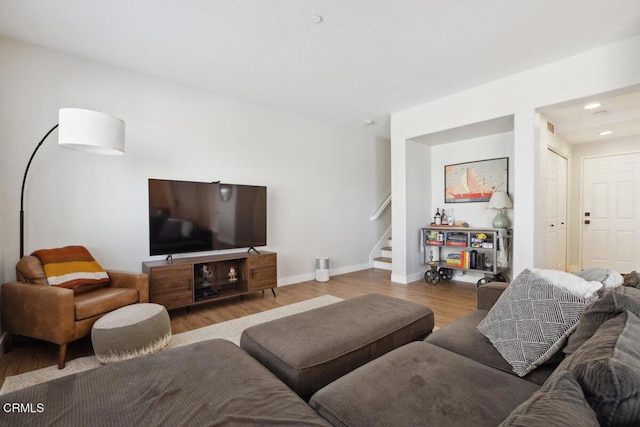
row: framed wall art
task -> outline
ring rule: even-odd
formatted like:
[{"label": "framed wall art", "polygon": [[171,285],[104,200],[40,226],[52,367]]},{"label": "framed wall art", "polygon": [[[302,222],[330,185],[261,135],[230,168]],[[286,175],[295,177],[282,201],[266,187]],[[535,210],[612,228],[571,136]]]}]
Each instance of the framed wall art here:
[{"label": "framed wall art", "polygon": [[495,191],[503,191],[508,193],[508,157],[447,165],[445,167],[445,203],[488,202]]}]

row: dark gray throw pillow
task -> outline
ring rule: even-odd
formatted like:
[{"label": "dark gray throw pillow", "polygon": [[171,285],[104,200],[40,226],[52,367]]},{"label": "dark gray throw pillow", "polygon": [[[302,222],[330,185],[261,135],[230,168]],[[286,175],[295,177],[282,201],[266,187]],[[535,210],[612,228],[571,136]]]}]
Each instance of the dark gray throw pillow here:
[{"label": "dark gray throw pillow", "polygon": [[632,313],[627,311],[602,324],[593,336],[588,340],[572,355],[564,360],[556,369],[570,371],[582,388],[587,401],[596,413],[600,424],[604,426],[640,426],[640,339],[640,320]]},{"label": "dark gray throw pillow", "polygon": [[524,376],[550,359],[566,343],[566,338],[573,330],[577,324],[584,309],[589,302],[556,286],[526,268],[506,289],[478,327],[481,333],[486,336],[509,364],[517,375]]},{"label": "dark gray throw pillow", "polygon": [[640,288],[640,278],[637,272],[636,271],[632,271],[632,272],[625,274],[621,275],[623,276],[623,286],[628,286],[636,288]]},{"label": "dark gray throw pillow", "polygon": [[538,427],[569,426],[594,427],[600,425],[596,415],[585,399],[583,392],[580,386],[569,371],[556,371],[544,384],[541,388],[528,399],[513,410],[506,420],[501,423],[499,427]]},{"label": "dark gray throw pillow", "polygon": [[569,336],[567,344],[562,351],[566,354],[570,354],[574,352],[587,340],[594,334],[603,323],[615,317],[621,313],[628,310],[634,313],[635,315],[640,316],[640,290],[630,287],[620,287],[610,291],[605,292],[602,298],[594,302],[585,309],[582,317],[574,333]]}]

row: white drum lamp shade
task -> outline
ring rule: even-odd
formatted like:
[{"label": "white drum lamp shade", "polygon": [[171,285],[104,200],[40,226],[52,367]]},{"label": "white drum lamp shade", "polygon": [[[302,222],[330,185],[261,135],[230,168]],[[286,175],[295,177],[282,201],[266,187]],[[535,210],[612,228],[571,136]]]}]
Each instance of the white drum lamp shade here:
[{"label": "white drum lamp shade", "polygon": [[512,203],[507,193],[503,192],[494,192],[491,197],[488,207],[489,208],[498,210],[497,214],[492,223],[492,227],[503,229],[508,228],[509,224],[508,219],[504,213],[504,209],[513,207]]},{"label": "white drum lamp shade", "polygon": [[59,109],[59,123],[52,127],[44,136],[31,155],[27,164],[22,181],[20,205],[20,259],[24,254],[24,196],[27,177],[30,166],[37,152],[47,138],[54,130],[58,128],[59,145],[76,150],[106,155],[120,155],[125,153],[125,122],[120,119],[107,114],[83,109],[69,108]]},{"label": "white drum lamp shade", "polygon": [[59,128],[58,133],[59,145],[72,149],[106,155],[120,155],[125,153],[125,122],[120,119],[104,113],[81,109],[69,108],[59,109]]}]

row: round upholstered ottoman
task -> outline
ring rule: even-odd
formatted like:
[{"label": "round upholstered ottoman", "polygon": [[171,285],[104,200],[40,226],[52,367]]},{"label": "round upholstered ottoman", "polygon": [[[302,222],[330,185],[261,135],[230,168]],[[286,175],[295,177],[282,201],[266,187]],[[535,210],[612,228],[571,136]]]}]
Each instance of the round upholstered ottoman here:
[{"label": "round upholstered ottoman", "polygon": [[103,364],[124,360],[152,353],[164,349],[168,344],[171,338],[171,330],[170,319],[166,309],[161,305],[150,303],[143,303],[126,306],[113,311],[100,318],[93,326],[91,336],[94,351],[97,358]]}]

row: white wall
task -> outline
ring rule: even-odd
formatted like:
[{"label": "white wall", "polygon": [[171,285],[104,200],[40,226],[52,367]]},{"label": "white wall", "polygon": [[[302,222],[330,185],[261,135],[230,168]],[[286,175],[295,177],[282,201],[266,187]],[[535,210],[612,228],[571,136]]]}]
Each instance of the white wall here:
[{"label": "white wall", "polygon": [[[420,196],[408,200],[407,218],[409,223],[423,225],[430,214],[431,208],[429,201],[431,200],[433,187],[429,184],[431,180],[430,170],[431,150],[428,145],[413,141],[407,141],[406,148],[407,194],[419,194]],[[422,270],[420,253],[421,245],[419,228],[406,229],[406,239],[401,239],[398,243],[395,238],[397,229],[394,223],[393,229],[394,239],[392,265],[399,254],[404,254],[407,263],[405,272],[399,278],[395,270],[396,277],[392,276],[392,280],[405,284],[419,279],[424,271],[416,275],[415,272]],[[393,208],[397,203],[395,190],[394,193]],[[391,215],[395,218],[395,209]],[[402,248],[402,252],[398,251],[398,247]]]},{"label": "white wall", "polygon": [[[480,137],[432,147],[431,174],[432,189],[431,210],[434,214],[436,208],[444,208],[448,211],[452,209],[456,220],[466,220],[471,227],[490,227],[497,211],[487,209],[488,202],[480,203],[455,203],[445,204],[444,181],[444,165],[505,157],[509,157],[509,176],[508,189],[511,197],[514,183],[513,174],[513,131],[500,134]],[[505,212],[511,224],[513,218],[512,211],[508,209]]]},{"label": "white wall", "polygon": [[328,123],[235,100],[200,90],[0,37],[0,169],[1,179],[0,238],[0,280],[12,280],[19,253],[18,222],[20,184],[28,158],[42,136],[56,123],[59,107],[87,108],[118,116],[126,122],[127,155],[119,157],[96,156],[58,147],[56,130],[39,151],[30,170],[25,194],[26,226],[25,252],[71,244],[84,244],[106,268],[140,271],[142,261],[151,259],[148,254],[147,183],[149,177],[201,181],[221,180],[232,183],[263,185],[268,187],[268,249],[278,252],[279,284],[314,278],[315,255],[330,256],[333,274],[368,267],[368,253],[388,227],[390,219],[369,223],[369,219],[390,192],[390,141],[377,138],[362,129],[348,129]]},{"label": "white wall", "polygon": [[[523,269],[543,265],[545,254],[544,215],[538,215],[545,207],[541,186],[546,168],[542,155],[547,148],[540,143],[538,108],[602,93],[634,86],[640,83],[640,36],[635,37],[464,91],[445,98],[391,114],[392,188],[395,202],[393,212],[394,246],[406,246],[406,242],[421,226],[423,220],[415,221],[411,211],[416,199],[425,197],[422,189],[411,190],[407,178],[406,161],[399,157],[408,154],[403,147],[413,138],[488,120],[512,115],[514,119],[514,208],[513,213],[514,241],[514,257],[513,268],[516,273]],[[405,282],[415,271],[407,254],[394,254],[392,281]],[[396,194],[401,194],[403,199],[396,198]]]},{"label": "white wall", "polygon": [[[466,139],[454,142],[432,146],[414,141],[407,141],[408,153],[407,155],[411,162],[413,172],[407,182],[411,192],[423,192],[423,197],[413,198],[414,205],[410,211],[411,221],[419,223],[421,227],[429,226],[436,208],[444,208],[448,211],[452,209],[457,220],[466,220],[472,227],[490,227],[496,211],[487,209],[488,203],[472,203],[444,204],[444,167],[449,164],[503,157],[509,157],[510,167],[513,160],[513,132],[505,132],[498,134]],[[406,254],[409,273],[405,279],[401,278],[400,283],[407,283],[421,279],[426,269],[422,263],[423,257],[422,249],[418,230],[413,234],[409,231],[406,248]],[[513,172],[509,173],[509,190],[513,187]],[[510,210],[505,210],[507,215],[512,222],[512,214]],[[475,283],[480,276],[467,279]],[[394,246],[394,258],[397,256]]]}]

